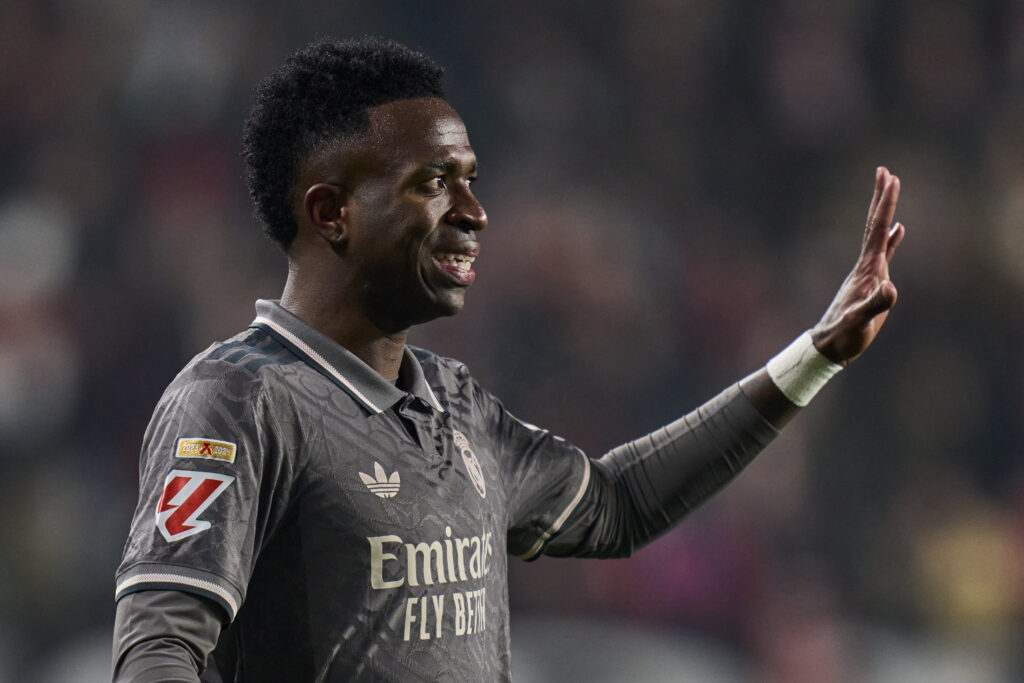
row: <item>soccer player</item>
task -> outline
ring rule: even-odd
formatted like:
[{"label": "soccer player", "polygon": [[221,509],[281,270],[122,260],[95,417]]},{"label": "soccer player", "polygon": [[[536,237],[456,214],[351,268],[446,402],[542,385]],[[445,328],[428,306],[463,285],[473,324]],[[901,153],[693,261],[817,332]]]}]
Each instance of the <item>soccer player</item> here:
[{"label": "soccer player", "polygon": [[821,320],[766,365],[693,412],[648,435],[591,460],[569,442],[513,416],[456,361],[405,344],[411,326],[461,311],[488,218],[470,187],[478,170],[465,125],[442,96],[441,69],[426,57],[395,43],[373,40],[316,43],[298,52],[260,85],[244,136],[250,190],[267,233],[288,254],[288,278],[280,301],[259,301],[249,329],[200,353],[171,383],[156,408],[142,446],[139,501],[116,580],[115,681],[332,682],[369,681],[509,681],[510,675],[507,557],[624,556],[663,533],[740,471],[828,378],[868,348],[897,298],[887,267],[905,230],[893,221],[900,180],[879,167],[859,259]]}]

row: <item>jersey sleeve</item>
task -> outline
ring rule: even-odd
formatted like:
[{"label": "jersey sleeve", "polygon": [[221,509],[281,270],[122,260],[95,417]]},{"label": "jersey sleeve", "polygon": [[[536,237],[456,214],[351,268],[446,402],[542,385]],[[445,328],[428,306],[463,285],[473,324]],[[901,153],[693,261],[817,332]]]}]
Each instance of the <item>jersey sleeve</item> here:
[{"label": "jersey sleeve", "polygon": [[587,557],[624,557],[666,532],[738,475],[779,433],[755,408],[738,383],[728,388],[690,413],[636,440],[620,445],[593,462],[588,490],[559,535],[544,549],[548,555]]},{"label": "jersey sleeve", "polygon": [[214,600],[233,620],[244,599],[248,580],[261,548],[287,508],[294,473],[293,458],[285,458],[281,446],[289,423],[287,405],[275,400],[257,373],[225,361],[200,361],[186,368],[165,392],[146,431],[141,452],[139,499],[116,580],[116,599],[137,591],[160,589],[181,590]]},{"label": "jersey sleeve", "polygon": [[547,543],[556,535],[579,504],[587,490],[590,476],[590,461],[582,450],[560,437],[516,417],[506,410],[497,398],[477,386],[477,398],[483,405],[490,433],[495,436],[501,454],[500,459],[507,500],[507,546],[509,555],[530,561],[542,554]]},{"label": "jersey sleeve", "polygon": [[[127,595],[116,604],[113,644],[113,683],[200,683],[200,672],[207,668],[208,658],[216,645],[221,631],[223,613],[219,607],[206,599],[180,591],[151,590]],[[216,671],[210,671],[202,680],[209,680]]]}]

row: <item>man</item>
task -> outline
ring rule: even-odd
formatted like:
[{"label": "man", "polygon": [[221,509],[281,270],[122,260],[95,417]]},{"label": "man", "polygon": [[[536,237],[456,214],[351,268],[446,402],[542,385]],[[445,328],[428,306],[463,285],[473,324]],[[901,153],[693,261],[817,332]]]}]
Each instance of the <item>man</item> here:
[{"label": "man", "polygon": [[461,310],[488,217],[471,190],[477,165],[463,122],[442,97],[441,70],[428,59],[395,43],[368,40],[346,43],[319,42],[299,52],[261,85],[244,135],[251,193],[267,232],[288,253],[288,278],[280,302],[259,301],[250,329],[199,354],[172,383],[157,406],[142,448],[140,499],[118,575],[113,677],[118,681],[510,681],[506,556],[623,556],[662,533],[734,476],[829,378],[869,346],[897,297],[887,266],[905,231],[893,222],[899,179],[879,168],[860,257],[820,322],[760,370],[670,425],[592,460],[567,442],[512,416],[456,361],[405,345],[411,326]]}]

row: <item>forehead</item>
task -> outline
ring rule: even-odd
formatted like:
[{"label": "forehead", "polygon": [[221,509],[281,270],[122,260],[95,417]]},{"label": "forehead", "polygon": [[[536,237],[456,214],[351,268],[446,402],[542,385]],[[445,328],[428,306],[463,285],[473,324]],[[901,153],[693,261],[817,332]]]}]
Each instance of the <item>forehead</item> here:
[{"label": "forehead", "polygon": [[375,160],[389,167],[415,165],[446,158],[468,161],[473,155],[464,123],[447,102],[438,98],[417,98],[396,101],[374,107],[369,110],[370,126],[363,140],[362,151]]}]

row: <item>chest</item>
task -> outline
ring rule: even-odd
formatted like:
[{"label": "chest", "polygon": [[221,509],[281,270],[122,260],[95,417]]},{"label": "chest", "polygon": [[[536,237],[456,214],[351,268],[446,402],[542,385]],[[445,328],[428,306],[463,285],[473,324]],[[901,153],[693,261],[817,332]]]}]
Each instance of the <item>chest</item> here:
[{"label": "chest", "polygon": [[267,603],[266,612],[277,614],[296,609],[308,626],[311,642],[321,647],[316,656],[347,658],[336,666],[345,672],[360,669],[371,655],[380,671],[394,669],[393,680],[420,680],[408,671],[428,671],[434,664],[416,661],[417,653],[444,652],[445,666],[460,680],[494,680],[493,668],[508,666],[501,657],[507,637],[506,502],[495,448],[468,419],[418,404],[412,398],[381,414],[351,411],[342,403],[321,402],[316,410],[297,414],[300,438],[295,439],[294,454],[298,468],[282,523],[261,554],[252,593]]},{"label": "chest", "polygon": [[319,434],[305,443],[302,457],[308,464],[303,480],[299,502],[306,522],[362,545],[371,543],[365,539],[387,536],[415,545],[422,543],[458,544],[458,539],[489,538],[504,542],[505,499],[501,484],[498,447],[469,416],[437,411],[412,397],[387,411],[374,415],[334,415],[324,412],[318,425],[311,425],[310,432]]}]

